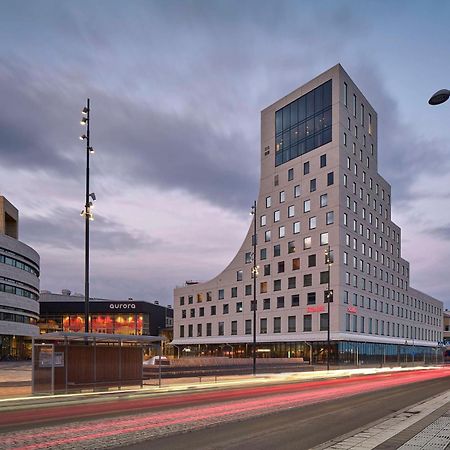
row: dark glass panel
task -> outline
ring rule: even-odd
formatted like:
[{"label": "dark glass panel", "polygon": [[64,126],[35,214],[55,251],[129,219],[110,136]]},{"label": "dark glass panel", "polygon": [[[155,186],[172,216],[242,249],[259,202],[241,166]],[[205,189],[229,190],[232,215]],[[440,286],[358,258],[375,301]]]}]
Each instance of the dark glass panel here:
[{"label": "dark glass panel", "polygon": [[298,121],[298,100],[295,100],[295,101],[291,103],[291,125],[293,125],[297,123]]},{"label": "dark glass panel", "polygon": [[315,111],[319,111],[323,109],[323,86],[324,85],[320,86],[314,90],[315,110]]},{"label": "dark glass panel", "polygon": [[283,157],[283,163],[287,162],[288,160],[289,162],[289,153],[288,149],[284,149],[282,153]]},{"label": "dark glass panel", "polygon": [[283,144],[282,135],[278,135],[277,137],[276,135],[276,142],[275,140],[276,146],[276,152],[281,151],[283,146]]},{"label": "dark glass panel", "polygon": [[280,152],[277,152],[275,156],[275,165],[277,166],[283,163],[283,158],[281,150]]},{"label": "dark glass panel", "polygon": [[288,105],[282,109],[283,115],[283,130],[285,130],[290,127],[291,123],[290,118],[290,105]]},{"label": "dark glass panel", "polygon": [[314,138],[315,146],[315,148],[320,146],[324,144],[323,143],[322,135],[320,132],[316,134]]},{"label": "dark glass panel", "polygon": [[323,128],[330,127],[331,125],[331,108],[323,112]]},{"label": "dark glass panel", "polygon": [[315,115],[315,132],[321,131],[323,124],[323,117],[322,113]]},{"label": "dark glass panel", "polygon": [[298,126],[295,126],[291,128],[290,139],[291,144],[293,144],[297,142],[298,140]]},{"label": "dark glass panel", "polygon": [[305,141],[303,141],[298,144],[298,151],[299,155],[303,155],[305,152]]},{"label": "dark glass panel", "polygon": [[321,145],[328,143],[332,141],[332,129],[333,128],[329,127],[323,131],[322,134],[322,138],[323,144]]},{"label": "dark glass panel", "polygon": [[323,85],[323,106],[324,108],[328,107],[332,105],[332,81],[330,80]]},{"label": "dark glass panel", "polygon": [[314,149],[314,136],[307,138],[306,143],[306,152],[308,152]]},{"label": "dark glass panel", "polygon": [[275,126],[276,134],[280,133],[282,130],[282,110],[278,110],[275,114]]},{"label": "dark glass panel", "polygon": [[307,117],[313,116],[315,112],[314,103],[314,91],[312,91],[307,94],[306,95],[306,107]]},{"label": "dark glass panel", "polygon": [[306,119],[306,100],[305,96],[303,96],[299,99],[298,100],[298,121],[302,121],[302,120]]},{"label": "dark glass panel", "polygon": [[283,134],[283,147],[286,148],[290,146],[290,133],[289,131],[285,131]]},{"label": "dark glass panel", "polygon": [[298,140],[301,140],[305,138],[306,136],[306,122],[303,122],[298,125]]},{"label": "dark glass panel", "polygon": [[292,146],[291,145],[290,152],[291,159],[295,158],[300,155],[299,150],[299,146],[300,145],[296,144]]},{"label": "dark glass panel", "polygon": [[306,136],[311,136],[314,132],[314,117],[313,117],[309,119],[308,119],[306,123]]}]

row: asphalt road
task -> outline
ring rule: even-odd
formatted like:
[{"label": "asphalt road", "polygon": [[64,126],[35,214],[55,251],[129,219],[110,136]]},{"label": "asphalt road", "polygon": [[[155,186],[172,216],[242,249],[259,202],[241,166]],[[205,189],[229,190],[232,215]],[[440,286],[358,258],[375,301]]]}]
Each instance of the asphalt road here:
[{"label": "asphalt road", "polygon": [[427,380],[423,382],[407,384],[392,388],[295,408],[236,422],[229,422],[197,430],[170,435],[162,438],[119,448],[129,450],[155,449],[162,450],[182,450],[189,449],[204,450],[208,449],[247,450],[295,450],[308,449],[368,424],[409,406],[450,389],[450,377],[442,379]]},{"label": "asphalt road", "polygon": [[282,381],[252,385],[243,385],[233,388],[218,385],[214,388],[201,391],[186,391],[161,395],[115,396],[78,400],[74,397],[62,401],[32,405],[23,404],[20,408],[0,413],[0,450],[35,450],[45,448],[56,448],[60,450],[83,450],[115,448],[130,450],[147,449],[259,449],[307,449],[341,435],[450,388],[450,368],[379,373],[347,377],[304,381]]}]

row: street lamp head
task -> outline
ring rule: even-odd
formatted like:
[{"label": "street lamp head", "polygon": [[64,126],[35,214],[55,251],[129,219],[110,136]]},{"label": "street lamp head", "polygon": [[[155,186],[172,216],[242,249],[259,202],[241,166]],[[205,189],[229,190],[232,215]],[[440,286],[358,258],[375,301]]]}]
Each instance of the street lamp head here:
[{"label": "street lamp head", "polygon": [[443,103],[449,99],[450,95],[450,90],[444,89],[438,91],[429,99],[428,103],[431,105],[437,105]]},{"label": "street lamp head", "polygon": [[89,111],[89,108],[85,107],[84,107],[82,111],[82,115],[83,114],[87,115]]},{"label": "street lamp head", "polygon": [[86,125],[88,121],[89,120],[85,117],[83,117],[80,122],[81,125]]},{"label": "street lamp head", "polygon": [[84,140],[87,139],[87,136],[83,134],[83,136],[82,134],[79,138],[80,140]]},{"label": "street lamp head", "polygon": [[91,200],[96,201],[96,196],[94,192],[92,193],[89,194],[89,196],[93,199]]},{"label": "street lamp head", "polygon": [[89,147],[89,152],[90,154],[94,154],[95,152],[94,148],[93,147]]}]

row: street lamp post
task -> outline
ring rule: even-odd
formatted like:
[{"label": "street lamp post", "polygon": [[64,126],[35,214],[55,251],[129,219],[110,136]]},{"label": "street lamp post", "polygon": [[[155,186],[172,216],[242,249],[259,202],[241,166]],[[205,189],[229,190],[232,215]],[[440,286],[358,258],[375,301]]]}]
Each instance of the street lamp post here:
[{"label": "street lamp post", "polygon": [[256,299],[256,280],[258,273],[258,269],[256,255],[257,238],[257,234],[256,219],[257,221],[256,212],[256,208],[257,204],[255,200],[251,210],[251,215],[253,216],[253,220],[254,224],[252,240],[253,248],[253,266],[252,270],[253,284],[253,299],[252,303],[253,317],[253,342],[252,346],[253,368],[253,375],[256,375],[256,334],[257,330],[256,317],[257,304]]},{"label": "street lamp post", "polygon": [[438,91],[434,94],[432,96],[429,100],[428,103],[431,105],[438,105],[448,100],[450,96],[450,90],[444,89]]},{"label": "street lamp post", "polygon": [[89,334],[89,260],[90,240],[89,227],[90,221],[94,219],[92,211],[93,203],[96,199],[95,193],[90,193],[90,155],[95,152],[93,148],[90,144],[90,100],[88,97],[86,106],[82,111],[83,116],[80,122],[81,124],[86,126],[86,134],[80,135],[80,140],[86,140],[86,180],[85,205],[81,213],[85,220],[85,332]]},{"label": "street lamp post", "polygon": [[330,304],[333,300],[333,294],[330,288],[330,269],[333,262],[333,257],[332,252],[329,245],[325,253],[325,262],[328,267],[328,276],[327,289],[326,293],[325,298],[327,305],[327,372],[330,368],[330,355],[331,351],[330,330]]}]

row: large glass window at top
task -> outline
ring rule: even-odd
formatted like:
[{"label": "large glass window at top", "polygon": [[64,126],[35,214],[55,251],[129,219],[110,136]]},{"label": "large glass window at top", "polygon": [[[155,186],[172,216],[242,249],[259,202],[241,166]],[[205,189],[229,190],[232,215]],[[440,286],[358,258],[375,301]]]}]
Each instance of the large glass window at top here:
[{"label": "large glass window at top", "polygon": [[278,166],[301,155],[332,141],[332,133],[331,129],[332,117],[331,107],[332,101],[332,82],[330,80],[289,104],[275,113],[275,125],[276,141],[275,166]]}]

